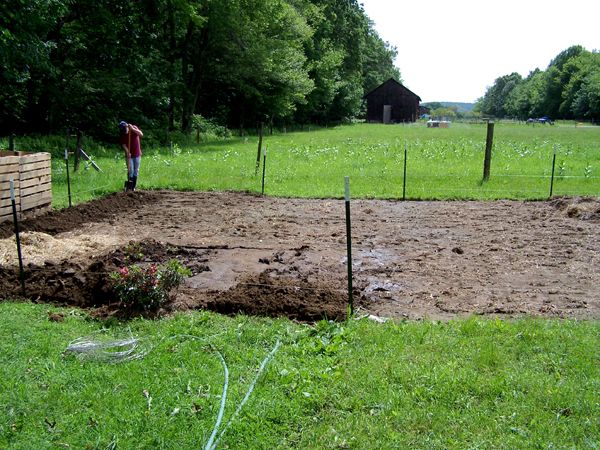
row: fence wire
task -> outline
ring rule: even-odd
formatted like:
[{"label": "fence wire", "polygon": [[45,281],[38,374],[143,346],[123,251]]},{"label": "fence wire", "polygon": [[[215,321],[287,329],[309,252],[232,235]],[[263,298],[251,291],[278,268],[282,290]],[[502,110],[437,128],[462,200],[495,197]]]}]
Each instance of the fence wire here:
[{"label": "fence wire", "polygon": [[[405,194],[407,199],[431,198],[432,195],[447,194],[459,194],[476,198],[483,198],[486,194],[499,195],[510,193],[514,196],[521,194],[543,198],[547,198],[550,185],[537,188],[526,188],[521,185],[516,187],[506,186],[502,188],[490,188],[485,184],[475,187],[458,186],[454,187],[443,187],[441,183],[437,182],[435,187],[422,184],[432,180],[448,179],[453,177],[472,183],[476,176],[472,174],[425,174],[411,175],[410,169],[404,178],[402,174],[401,158],[396,166],[391,168],[385,167],[381,176],[366,174],[354,174],[351,178],[353,185],[359,185],[363,190],[365,183],[377,186],[382,183],[388,183],[392,177],[399,187],[406,182],[406,189],[404,193],[398,192],[397,201]],[[556,175],[546,174],[527,174],[505,173],[499,171],[492,174],[491,179],[497,178],[504,179],[554,180],[554,195],[582,195],[582,191],[562,189],[555,184],[563,180],[599,180],[599,176],[587,175],[583,176],[562,174]],[[220,174],[221,178],[229,182],[233,185],[245,185],[250,182],[256,186],[255,192],[261,192],[261,181],[260,176],[254,174],[254,170],[231,168],[231,173]],[[246,283],[237,283],[243,286],[269,289],[282,288],[319,292],[333,292],[346,293],[345,289],[322,289],[300,285],[296,286],[290,285],[281,286],[276,284]],[[86,189],[71,189],[71,198],[85,198],[90,194],[110,192],[117,182],[103,184]],[[267,172],[264,180],[267,195],[270,189],[275,189],[287,179],[295,177],[294,173],[271,173]],[[332,224],[344,224],[346,220],[342,218],[316,216],[303,218],[309,221]],[[79,270],[82,274],[109,275],[113,272],[103,272]],[[386,217],[386,223],[395,224],[405,224],[404,220]],[[47,271],[44,267],[30,267],[25,268],[25,272],[33,273],[37,271]],[[66,201],[69,196],[66,192],[54,194],[56,198]],[[344,254],[344,245],[339,245],[340,255]],[[260,248],[265,251],[276,251],[272,248]],[[320,177],[307,178],[308,183]],[[365,221],[360,219],[353,219],[359,223]],[[138,343],[130,342],[126,345],[133,345]],[[74,343],[74,345],[83,345],[86,343]],[[127,352],[132,349],[126,349],[121,352]]]}]

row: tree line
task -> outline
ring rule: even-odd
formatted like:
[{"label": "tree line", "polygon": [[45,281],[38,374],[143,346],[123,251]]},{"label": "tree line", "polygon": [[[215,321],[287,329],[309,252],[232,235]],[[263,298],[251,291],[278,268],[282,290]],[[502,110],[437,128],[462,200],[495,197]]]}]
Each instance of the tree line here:
[{"label": "tree line", "polygon": [[484,96],[477,101],[476,109],[482,113],[500,118],[516,118],[522,120],[547,116],[553,119],[569,119],[598,121],[600,117],[600,53],[596,51],[589,51],[580,46],[573,46],[558,54],[550,63],[545,71],[536,68],[525,79],[519,73],[513,73],[497,78],[492,86],[488,88]]},{"label": "tree line", "polygon": [[253,128],[258,123],[327,123],[352,119],[360,112],[363,94],[390,77],[400,80],[400,73],[393,63],[397,50],[380,38],[362,7],[356,0],[147,0],[134,2],[118,0],[12,0],[0,9],[0,135],[15,133],[54,133],[72,126],[99,137],[114,135],[117,120],[127,120],[155,130],[191,132],[198,114],[233,128]]}]

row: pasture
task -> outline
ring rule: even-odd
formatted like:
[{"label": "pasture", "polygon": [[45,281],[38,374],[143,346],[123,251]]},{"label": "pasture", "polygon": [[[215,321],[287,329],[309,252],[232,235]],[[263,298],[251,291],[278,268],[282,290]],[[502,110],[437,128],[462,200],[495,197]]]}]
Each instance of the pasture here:
[{"label": "pasture", "polygon": [[[577,127],[575,123],[551,125],[496,124],[490,181],[481,184],[486,132],[486,124],[469,124],[455,123],[448,129],[430,129],[421,124],[383,126],[371,124],[364,124],[265,136],[263,146],[267,148],[265,186],[265,193],[272,196],[326,198],[339,198],[344,195],[343,176],[350,176],[353,198],[403,198],[415,200],[432,199],[476,199],[481,200],[504,199],[547,199],[550,193],[553,156],[556,151],[553,196],[597,196],[600,192],[600,127]],[[167,188],[181,190],[242,190],[261,193],[262,166],[256,174],[257,136],[216,140],[208,138],[200,144],[178,145],[146,149],[139,182],[142,189]],[[116,146],[88,149],[105,172],[82,170],[72,176],[73,201],[77,202],[122,189],[124,166],[122,153]],[[54,203],[58,208],[68,205],[65,168],[59,152],[53,162],[53,185]],[[407,151],[406,184],[403,176],[405,146]],[[65,144],[57,142],[58,150]]]},{"label": "pasture", "polygon": [[[418,126],[358,126],[267,136],[266,196],[260,196],[262,167],[256,172],[256,138],[210,140],[200,145],[146,150],[137,193],[122,193],[124,164],[118,149],[89,149],[104,172],[82,168],[71,177],[74,206],[22,223],[28,296],[43,304],[0,302],[0,380],[0,448],[189,448],[216,444],[232,448],[363,448],[566,447],[595,448],[600,431],[598,410],[600,287],[600,204],[596,198],[579,198],[598,194],[599,129],[557,125],[553,127],[497,124],[490,182],[481,183],[485,126],[455,124],[449,129],[429,129]],[[193,271],[155,320],[125,320],[106,287],[109,273],[130,262],[156,263],[175,256]],[[140,359],[114,364],[65,351],[79,336],[140,337]],[[353,268],[358,318],[346,321],[346,267],[343,176],[350,176],[352,199]],[[0,287],[4,298],[18,298],[19,284],[11,225],[0,226]],[[68,205],[64,160],[53,159],[55,206]],[[553,152],[557,154],[554,199],[547,201]],[[402,198],[405,144],[407,149],[406,202]],[[393,318],[383,324],[368,315]]]}]

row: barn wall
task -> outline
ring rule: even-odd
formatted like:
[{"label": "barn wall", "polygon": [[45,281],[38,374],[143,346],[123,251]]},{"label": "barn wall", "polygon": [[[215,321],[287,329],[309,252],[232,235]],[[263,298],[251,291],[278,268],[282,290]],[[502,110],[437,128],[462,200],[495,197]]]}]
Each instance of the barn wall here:
[{"label": "barn wall", "polygon": [[384,105],[391,105],[392,109],[391,118],[393,122],[413,122],[418,118],[419,104],[419,97],[398,83],[392,80],[388,81],[366,95],[367,105],[367,122],[383,122],[383,113]]}]

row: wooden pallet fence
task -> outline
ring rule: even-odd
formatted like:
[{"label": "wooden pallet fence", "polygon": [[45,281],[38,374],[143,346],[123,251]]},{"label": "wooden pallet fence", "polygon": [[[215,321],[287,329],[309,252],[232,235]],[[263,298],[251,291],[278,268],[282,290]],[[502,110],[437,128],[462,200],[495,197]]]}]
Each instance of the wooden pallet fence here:
[{"label": "wooden pallet fence", "polygon": [[20,202],[19,187],[20,179],[19,175],[20,163],[20,156],[14,156],[14,152],[0,152],[0,223],[12,219],[12,204],[10,194],[10,179],[14,180],[14,186],[17,209],[17,214],[20,215]]},{"label": "wooden pallet fence", "polygon": [[33,217],[47,211],[51,208],[52,197],[51,184],[51,153],[43,152],[36,153],[0,151],[0,222],[12,219],[12,205],[10,195],[10,180],[14,179],[14,185],[17,214],[19,218]]}]

